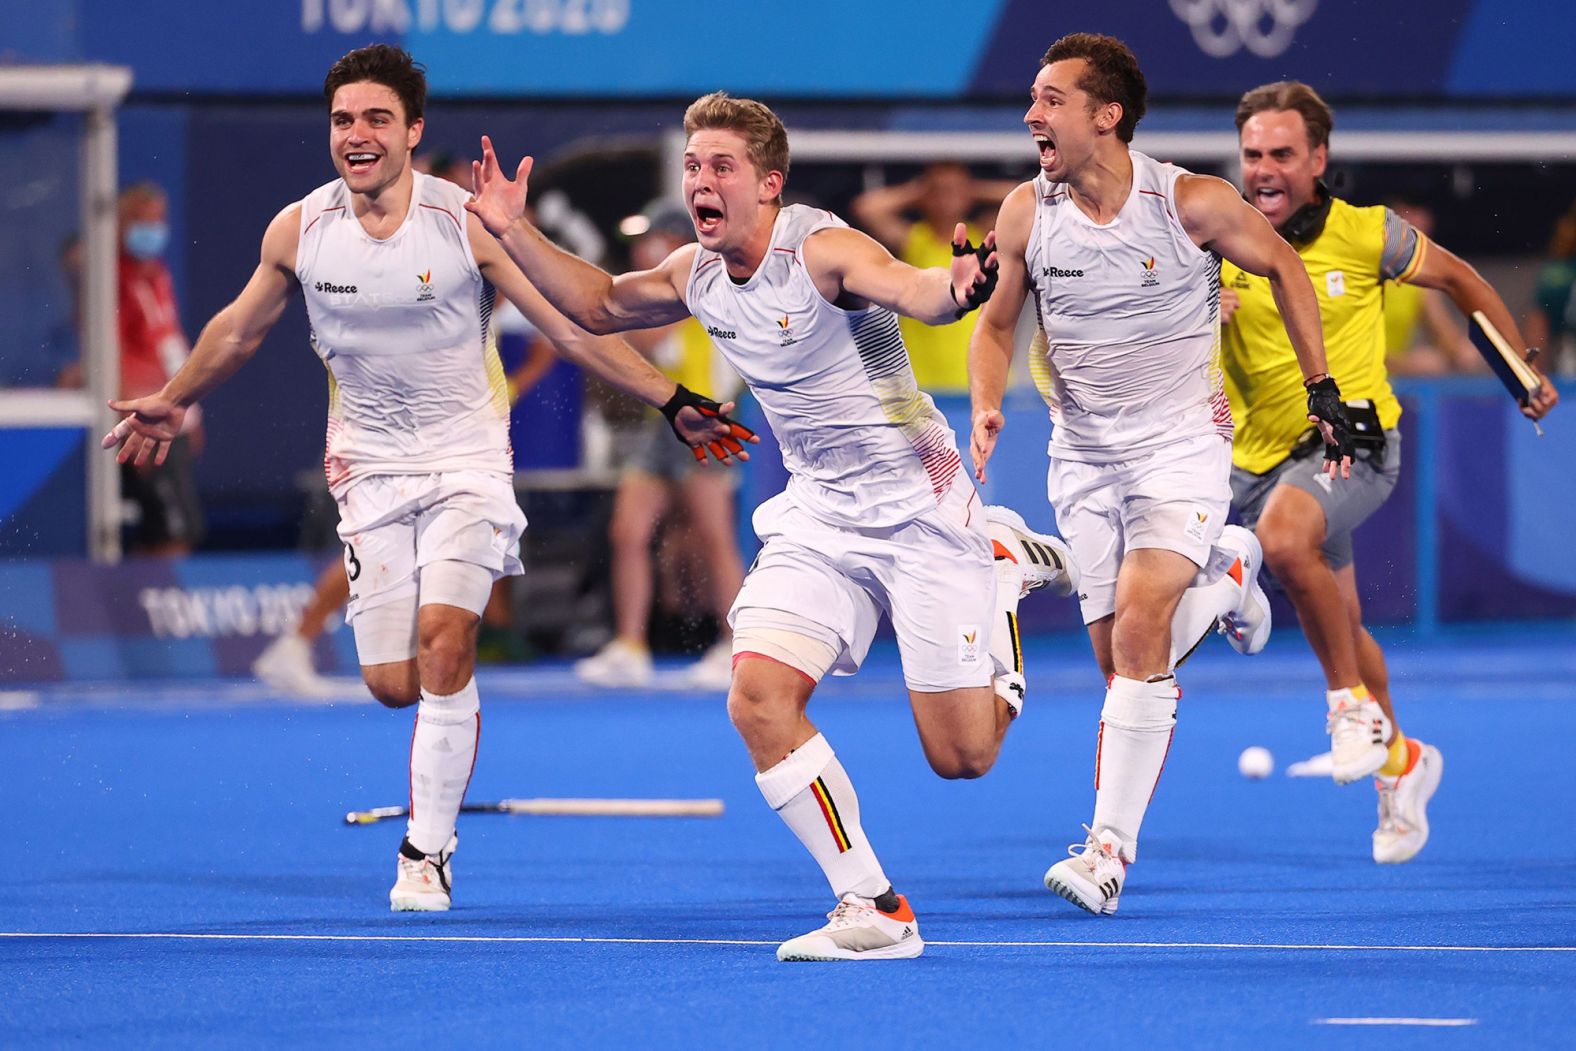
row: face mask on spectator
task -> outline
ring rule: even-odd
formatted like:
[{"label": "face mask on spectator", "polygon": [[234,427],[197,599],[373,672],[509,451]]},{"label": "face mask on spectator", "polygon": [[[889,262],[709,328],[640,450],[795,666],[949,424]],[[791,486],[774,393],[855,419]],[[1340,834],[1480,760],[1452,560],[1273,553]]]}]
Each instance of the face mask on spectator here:
[{"label": "face mask on spectator", "polygon": [[169,241],[169,229],[167,224],[162,222],[141,222],[130,224],[125,231],[123,241],[127,252],[134,257],[143,260],[152,260],[161,257]]}]

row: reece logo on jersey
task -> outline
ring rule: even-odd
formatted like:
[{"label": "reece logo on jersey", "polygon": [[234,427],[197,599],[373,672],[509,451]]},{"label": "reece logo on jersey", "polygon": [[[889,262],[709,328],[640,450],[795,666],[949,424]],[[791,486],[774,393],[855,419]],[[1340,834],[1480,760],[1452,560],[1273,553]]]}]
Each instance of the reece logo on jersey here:
[{"label": "reece logo on jersey", "polygon": [[389,307],[431,302],[437,297],[431,280],[432,273],[430,269],[426,272],[415,275],[418,283],[414,297],[407,293],[389,293],[370,291],[363,292],[355,285],[340,284],[330,281],[318,281],[313,284],[314,291],[330,297],[334,306],[363,305],[377,307]]}]

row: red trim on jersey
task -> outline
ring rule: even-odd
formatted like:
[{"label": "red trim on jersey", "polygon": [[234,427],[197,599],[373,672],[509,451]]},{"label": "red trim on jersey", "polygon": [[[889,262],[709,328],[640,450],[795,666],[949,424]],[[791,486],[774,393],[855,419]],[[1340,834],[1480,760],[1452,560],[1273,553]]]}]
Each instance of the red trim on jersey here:
[{"label": "red trim on jersey", "polygon": [[1167,215],[1174,220],[1169,202],[1169,198],[1164,194],[1159,192],[1140,189],[1139,192],[1142,195],[1147,195],[1160,197],[1165,204]]},{"label": "red trim on jersey", "polygon": [[451,220],[455,222],[456,226],[463,231],[463,225],[453,212],[445,208],[439,206],[423,203],[419,206],[421,207],[439,211],[448,216]]},{"label": "red trim on jersey", "polygon": [[784,248],[774,248],[773,251],[789,254],[797,263],[797,255],[795,250]]},{"label": "red trim on jersey", "polygon": [[714,256],[713,258],[706,260],[699,264],[695,271],[697,275],[707,267],[722,260],[720,256]]},{"label": "red trim on jersey", "polygon": [[330,212],[343,211],[345,206],[341,205],[325,209],[311,220],[303,231],[303,236],[325,215]]},{"label": "red trim on jersey", "polygon": [[1066,192],[1064,191],[1058,191],[1042,198],[1043,201],[1050,201],[1062,196],[1065,196]]}]

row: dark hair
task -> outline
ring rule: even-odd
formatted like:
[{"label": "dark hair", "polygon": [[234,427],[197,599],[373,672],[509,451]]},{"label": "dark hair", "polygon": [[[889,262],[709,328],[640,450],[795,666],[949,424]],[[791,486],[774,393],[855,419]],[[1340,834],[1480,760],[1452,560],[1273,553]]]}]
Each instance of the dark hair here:
[{"label": "dark hair", "polygon": [[1304,83],[1296,81],[1281,81],[1253,88],[1242,96],[1235,113],[1235,126],[1240,133],[1247,120],[1258,113],[1268,111],[1292,111],[1301,115],[1305,123],[1310,149],[1328,145],[1333,122],[1333,112],[1313,88]]},{"label": "dark hair", "polygon": [[330,68],[324,82],[324,100],[332,107],[334,95],[340,87],[348,84],[368,81],[382,85],[392,90],[403,104],[407,126],[422,118],[427,94],[425,67],[403,49],[387,44],[373,44],[347,53]]},{"label": "dark hair", "polygon": [[1089,95],[1099,105],[1115,103],[1122,107],[1123,114],[1116,127],[1118,138],[1125,143],[1131,142],[1137,125],[1146,111],[1147,85],[1135,55],[1121,40],[1107,35],[1087,33],[1074,33],[1060,38],[1045,53],[1041,60],[1041,67],[1060,61],[1083,58],[1087,64],[1076,86]]}]

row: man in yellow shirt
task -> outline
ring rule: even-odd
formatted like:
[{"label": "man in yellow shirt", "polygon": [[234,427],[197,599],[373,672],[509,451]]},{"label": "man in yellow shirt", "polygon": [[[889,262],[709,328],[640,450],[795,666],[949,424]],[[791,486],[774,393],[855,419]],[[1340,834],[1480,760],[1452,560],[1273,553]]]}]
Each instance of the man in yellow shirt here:
[{"label": "man in yellow shirt", "polygon": [[[1375,774],[1380,822],[1372,837],[1376,862],[1405,862],[1428,840],[1426,807],[1439,782],[1444,763],[1438,749],[1406,737],[1397,727],[1382,650],[1363,625],[1353,562],[1352,531],[1383,503],[1395,486],[1400,470],[1399,404],[1386,378],[1382,282],[1393,281],[1440,289],[1465,313],[1481,309],[1519,351],[1525,348],[1518,329],[1502,299],[1469,264],[1434,243],[1386,207],[1357,208],[1331,195],[1323,183],[1332,113],[1313,89],[1296,81],[1258,86],[1243,96],[1236,113],[1245,196],[1300,253],[1319,299],[1329,371],[1343,393],[1359,454],[1346,483],[1334,485],[1304,453],[1321,451],[1323,443],[1309,439],[1303,379],[1265,280],[1224,262],[1221,269],[1224,367],[1237,428],[1233,457],[1233,505],[1262,543],[1266,564],[1284,587],[1325,673],[1334,780],[1344,784]],[[1558,396],[1548,384],[1526,411],[1536,419],[1551,409]]]}]

